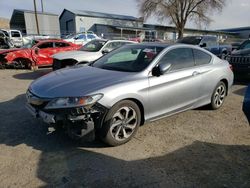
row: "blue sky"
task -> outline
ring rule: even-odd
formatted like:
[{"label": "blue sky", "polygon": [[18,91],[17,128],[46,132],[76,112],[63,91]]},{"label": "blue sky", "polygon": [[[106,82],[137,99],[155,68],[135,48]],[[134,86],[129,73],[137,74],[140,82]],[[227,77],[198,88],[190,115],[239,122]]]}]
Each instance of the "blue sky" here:
[{"label": "blue sky", "polygon": [[[46,12],[50,12],[60,14],[64,8],[73,9],[84,10],[97,11],[101,12],[118,14],[129,15],[139,17],[137,3],[138,0],[69,0],[43,0],[44,4],[44,8]],[[250,26],[250,0],[228,0],[227,5],[221,13],[217,13],[210,15],[214,21],[208,26],[203,26],[202,29],[216,29],[237,27]],[[0,0],[0,17],[10,18],[12,13],[13,9],[24,9],[33,10],[33,0]],[[162,22],[158,22],[156,18],[152,18],[147,21],[149,23],[157,23],[161,24],[168,25],[168,21]],[[191,23],[187,23],[187,27],[192,28],[198,28],[195,24]],[[40,5],[40,0],[37,0],[38,10],[41,10]]]}]

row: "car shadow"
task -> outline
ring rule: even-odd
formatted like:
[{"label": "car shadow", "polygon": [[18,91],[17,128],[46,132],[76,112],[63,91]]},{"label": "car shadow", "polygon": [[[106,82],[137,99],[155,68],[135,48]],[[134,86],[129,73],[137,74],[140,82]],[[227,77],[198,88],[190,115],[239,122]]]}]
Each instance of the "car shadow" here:
[{"label": "car shadow", "polygon": [[51,68],[41,68],[35,71],[28,71],[25,73],[21,73],[13,75],[13,78],[23,80],[33,80],[45,75],[53,71],[52,70]]},{"label": "car shadow", "polygon": [[245,88],[241,88],[237,90],[233,91],[233,93],[241,96],[244,96],[246,92],[247,88],[248,87],[243,87]]},{"label": "car shadow", "polygon": [[[174,151],[155,157],[146,157],[142,159],[134,160],[129,160],[125,157],[115,157],[110,154],[105,154],[102,149],[111,150],[115,153],[121,151],[121,148],[129,148],[122,146],[114,148],[109,148],[98,140],[90,143],[79,143],[71,140],[60,132],[48,132],[45,124],[40,121],[35,120],[24,107],[26,95],[22,94],[11,100],[0,103],[0,115],[2,120],[0,126],[0,145],[11,146],[10,150],[14,153],[15,148],[23,144],[40,151],[39,159],[36,167],[32,166],[32,168],[36,168],[36,177],[42,182],[44,187],[147,187],[250,187],[250,146],[246,145],[225,145],[196,141],[189,145],[184,146]],[[15,177],[9,186],[19,185],[24,187],[35,186],[29,183],[33,180],[29,180],[22,185],[18,182],[17,173],[15,173]],[[13,171],[5,171],[5,177],[12,176]],[[126,154],[133,154],[135,150],[127,149]],[[28,163],[23,163],[23,169],[27,168]],[[15,161],[19,161],[18,157]]]}]

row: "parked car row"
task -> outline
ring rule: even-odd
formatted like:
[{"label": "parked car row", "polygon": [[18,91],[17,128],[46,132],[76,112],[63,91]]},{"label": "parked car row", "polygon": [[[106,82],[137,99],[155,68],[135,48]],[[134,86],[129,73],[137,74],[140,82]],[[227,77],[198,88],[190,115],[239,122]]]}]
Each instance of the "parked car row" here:
[{"label": "parked car row", "polygon": [[[63,128],[70,137],[76,139],[80,139],[89,135],[96,135],[109,145],[114,146],[120,145],[129,141],[136,133],[140,125],[187,110],[210,104],[211,108],[215,110],[222,106],[233,82],[234,77],[230,66],[228,62],[217,57],[208,51],[197,46],[180,44],[169,45],[161,43],[150,43],[132,44],[126,41],[116,41],[96,40],[88,43],[77,51],[59,54],[52,56],[58,60],[74,59],[78,62],[90,62],[83,65],[79,65],[55,71],[36,80],[29,87],[26,94],[27,98],[27,108],[34,117],[41,118],[44,122],[48,123],[56,128]],[[115,49],[108,46],[120,47]],[[35,48],[33,48],[36,55]]]},{"label": "parked car row", "polygon": [[61,40],[32,40],[32,41],[21,48],[9,49],[0,51],[0,66],[6,68],[10,67],[19,68],[23,68],[36,69],[37,67],[46,66],[51,66],[53,62],[52,55],[63,51],[70,51],[79,49],[81,46]]}]

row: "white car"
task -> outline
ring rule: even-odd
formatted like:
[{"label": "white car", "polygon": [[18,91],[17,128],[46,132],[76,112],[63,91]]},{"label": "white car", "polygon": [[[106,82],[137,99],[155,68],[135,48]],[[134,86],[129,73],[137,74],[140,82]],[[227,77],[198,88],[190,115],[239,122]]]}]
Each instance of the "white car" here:
[{"label": "white car", "polygon": [[90,41],[96,39],[100,39],[100,37],[99,37],[95,34],[91,32],[86,32],[88,33],[82,33],[74,35],[70,35],[68,38],[64,39],[65,41],[74,43],[80,45],[84,45]]},{"label": "white car", "polygon": [[71,51],[58,53],[53,56],[53,70],[55,70],[63,68],[68,66],[72,66],[78,63],[88,63],[96,60],[103,56],[103,55],[107,53],[126,44],[137,43],[133,41],[123,40],[113,40],[97,39],[89,42],[78,50],[76,51]]},{"label": "white car", "polygon": [[22,33],[18,30],[6,30],[2,29],[2,30],[5,34],[6,35],[9,37],[10,41],[13,45],[13,47],[22,47],[23,45],[23,38]]}]

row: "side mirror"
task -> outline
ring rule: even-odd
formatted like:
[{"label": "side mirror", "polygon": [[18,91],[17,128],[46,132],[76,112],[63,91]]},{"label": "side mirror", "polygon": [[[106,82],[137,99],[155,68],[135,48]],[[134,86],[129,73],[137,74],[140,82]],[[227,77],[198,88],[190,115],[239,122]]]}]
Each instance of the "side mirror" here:
[{"label": "side mirror", "polygon": [[162,64],[164,65],[160,64],[159,66],[153,68],[152,71],[152,75],[155,76],[159,77],[159,76],[164,74],[170,69],[171,65],[172,64],[166,63],[168,64]]},{"label": "side mirror", "polygon": [[34,50],[35,54],[38,55],[39,53],[39,48],[36,47]]},{"label": "side mirror", "polygon": [[207,44],[206,43],[202,43],[201,42],[200,47],[203,48],[207,47]]},{"label": "side mirror", "polygon": [[103,51],[102,49],[102,54],[106,54],[110,52],[112,50],[108,49],[104,49]]}]

